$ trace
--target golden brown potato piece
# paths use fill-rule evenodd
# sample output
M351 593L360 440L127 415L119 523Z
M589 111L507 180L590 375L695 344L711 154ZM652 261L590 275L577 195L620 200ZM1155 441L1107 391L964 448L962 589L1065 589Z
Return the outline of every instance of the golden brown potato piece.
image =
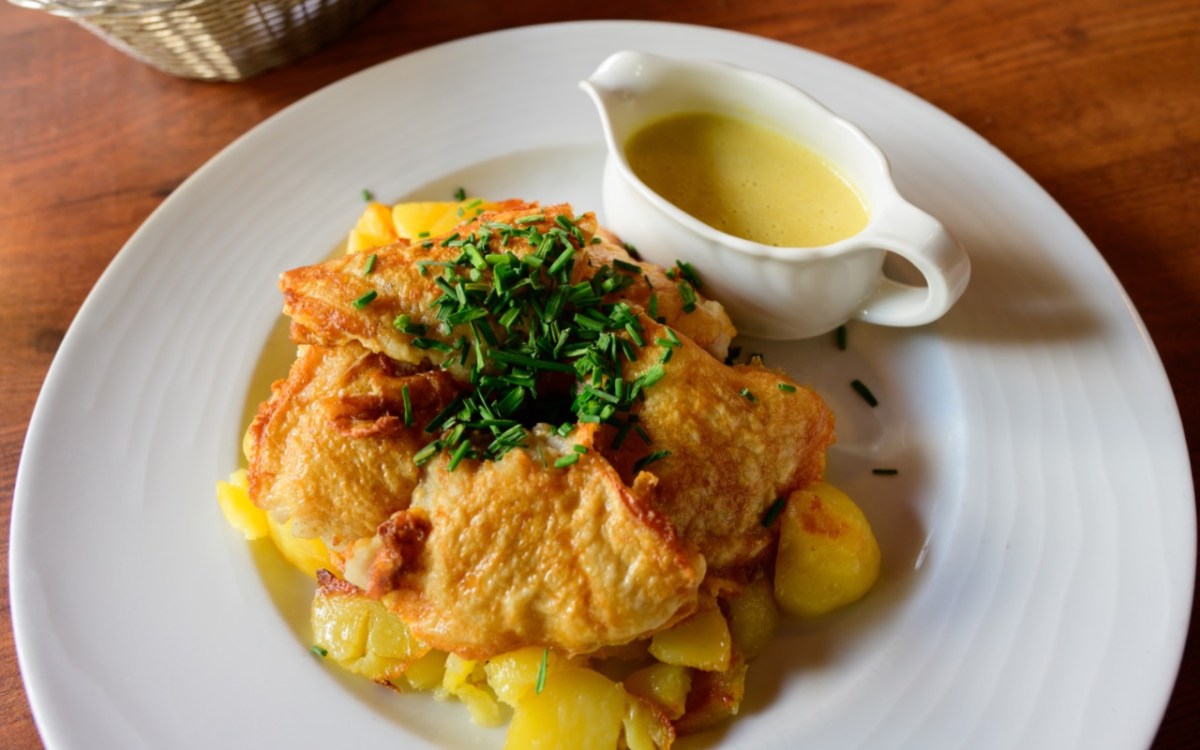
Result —
M248 482L251 499L278 523L290 523L290 533L303 538L320 537L333 549L375 533L377 527L393 513L408 506L419 473L412 456L431 439L421 428L458 394L458 386L447 373L397 363L354 344L334 348L302 346L287 378L273 384L271 398L262 404L245 438L244 449L249 461ZM412 426L404 426L404 388L408 388Z
M819 482L791 495L780 519L780 539L776 559L774 589L777 601L786 612L801 617L815 617L838 609L860 599L874 584L880 572L881 552L866 516L849 496L827 483Z
M727 366L681 335L659 381L645 391L645 399L632 412L651 442L647 443L633 430L628 430L616 448L616 437L599 443L626 482L645 493L653 507L670 519L680 537L696 546L714 570L728 569L756 562L768 551L774 535L760 523L766 510L777 498L809 484L823 474L827 450L834 440L834 414L818 395L782 374L757 364ZM636 362L625 366L626 379L630 381L658 366L666 345L652 342L668 340L667 328L642 317L647 343ZM670 454L646 464L648 457L665 452Z
M393 589L389 601L416 636L434 647L481 659L528 645L548 646L568 654L588 652L607 645L622 644L673 624L696 608L698 587L705 573L704 560L678 541L670 524L623 484L609 463L591 449L591 429L582 426L565 439L540 431L531 437L529 449L513 449L497 462L464 461L451 472L445 455L428 465L409 509L396 514L370 543L357 545L345 570L348 579L378 595ZM588 449L572 467L554 468L555 460L572 452L575 444Z

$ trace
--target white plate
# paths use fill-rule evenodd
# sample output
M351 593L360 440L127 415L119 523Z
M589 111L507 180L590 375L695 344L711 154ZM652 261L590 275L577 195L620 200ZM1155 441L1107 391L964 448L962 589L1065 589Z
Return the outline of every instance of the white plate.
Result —
M544 26L494 33L425 50L363 72L301 101L247 134L193 176L137 232L104 275L75 320L51 369L28 433L15 495L11 551L11 591L16 640L34 715L50 748L377 747L500 746L501 731L474 729L460 706L390 692L339 674L307 651L305 588L281 570L269 550L244 543L221 519L212 485L236 466L247 386L280 307L276 274L327 255L360 210L363 187L385 197L448 197L460 183L479 195L529 197L598 209L600 129L590 103L575 85L618 48L722 59L787 78L862 126L890 154L902 191L945 221L967 246L975 265L972 285L953 313L934 326L907 331L854 326L847 353L825 340L760 348L826 393L841 418L832 477L860 500L879 530L887 564L879 587L863 605L818 625L791 625L752 670L745 711L717 740L727 747L902 748L1134 748L1149 745L1169 694L1186 634L1195 554L1193 492L1178 413L1157 355L1123 291L1086 237L1034 182L975 134L925 102L847 65L786 45L709 28L614 22ZM872 411L847 386L856 377L872 387L882 403ZM874 466L897 467L896 477L873 476Z

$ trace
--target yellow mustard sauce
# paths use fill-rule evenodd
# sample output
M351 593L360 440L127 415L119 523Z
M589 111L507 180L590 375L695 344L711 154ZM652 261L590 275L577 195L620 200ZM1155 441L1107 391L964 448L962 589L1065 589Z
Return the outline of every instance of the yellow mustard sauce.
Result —
M675 115L653 122L632 135L624 151L635 174L655 192L693 217L722 232L759 243L780 247L819 247L852 236L867 226L868 210L851 184L827 161L807 147L764 126L722 114L694 112Z

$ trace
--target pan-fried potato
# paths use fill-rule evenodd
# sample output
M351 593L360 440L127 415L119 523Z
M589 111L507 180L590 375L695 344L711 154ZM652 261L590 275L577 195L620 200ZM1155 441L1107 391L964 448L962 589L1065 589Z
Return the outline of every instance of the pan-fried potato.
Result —
M430 648L411 636L406 625L380 601L365 597L354 587L334 577L326 571L320 571L318 588L311 610L311 620L314 644L325 651L327 656L346 669L375 681L389 682L401 676L410 664L424 655Z
M647 701L662 711L669 720L678 719L685 711L687 697L692 685L691 669L680 665L655 663L636 671L628 676L623 682L626 691Z
M590 669L574 665L564 660L547 668L542 691L529 690L518 700L506 738L505 750L613 750L617 746L626 712L627 698L621 685Z
M737 594L723 599L727 605L729 626L734 646L746 661L753 660L767 646L774 636L779 624L780 614L770 582L763 577L748 584Z
M631 750L669 750L675 740L675 730L669 719L654 705L633 695L629 695L623 725L625 745Z
M731 658L732 640L727 622L719 609L715 606L697 613L671 628L655 634L651 640L650 653L661 662L711 671L723 671L729 667Z
M708 729L737 714L744 696L747 665L741 661L733 664L724 672L712 672L698 671L694 674L692 687L688 697L686 713L674 724L679 734L688 734Z
M846 494L826 483L815 483L809 489L792 493L782 514L774 584L776 599L785 611L800 617L816 617L858 600L872 587L880 571L880 548L864 514Z

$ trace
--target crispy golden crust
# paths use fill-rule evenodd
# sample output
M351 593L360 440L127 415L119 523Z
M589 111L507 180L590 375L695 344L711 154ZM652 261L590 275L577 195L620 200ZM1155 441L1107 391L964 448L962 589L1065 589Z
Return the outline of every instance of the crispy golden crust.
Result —
M457 395L459 388L449 375L439 370L400 365L353 343L339 348L301 346L287 379L273 383L271 398L262 404L245 437L250 497L279 523L291 520L293 534L302 537L320 537L332 548L375 533L377 527L395 511L407 507L419 474L412 457L430 438L420 428ZM403 388L408 388L413 427L404 426Z
M612 430L600 446L627 484L650 481L635 472L636 463L655 451L670 451L670 455L647 465L643 473L653 475L655 487L649 496L652 506L669 518L682 538L696 546L715 570L755 563L769 548L772 534L760 524L764 513L776 498L806 486L823 474L827 449L834 440L834 415L819 396L782 374L755 364L730 367L719 362L682 335L664 368L665 376L645 392L645 400L632 411L651 440L649 445L631 430L614 450ZM625 370L630 381L660 360L664 346L649 343ZM667 338L666 328L642 317L647 342ZM797 388L794 392L779 390L780 383Z
M429 327L431 337L451 343L472 332L463 325L446 334L439 333L434 302L444 293L435 281L442 267L428 264L423 274L418 263L442 263L458 259L462 249L444 245L445 237L421 242L402 241L376 251L376 261L371 275L363 275L363 257L353 254L286 272L280 278L285 313L293 319L293 338L302 343L333 345L354 341L401 362L417 362L427 358L437 365L456 355L413 347L414 335L398 331L392 323L399 314L408 314L411 322ZM685 314L677 282L668 278L660 268L638 262L641 273L634 283L614 296L644 308L655 293L659 315L718 357L723 359L735 331L721 305L699 296L696 311ZM573 284L592 277L599 268L617 259L630 264L635 262L610 233L598 233L594 214L588 213L577 218L582 240L572 275ZM519 220L538 214L545 218L525 225L549 231L560 216L575 218L570 205L542 206L509 202L504 210L487 212L452 233L464 238L488 223L516 224ZM521 258L535 250L522 238L503 243L500 232L492 232L486 252L510 252ZM368 304L356 309L355 302L373 290L377 296ZM454 366L450 369L463 379L466 371ZM599 236L602 241L593 243L591 238Z
M390 528L423 529L418 554L413 556L415 534L401 534L407 549L395 550L391 542L378 538L366 547L374 557L363 569L386 579L383 590L394 589L387 599L416 636L435 647L481 659L527 645L546 645L568 653L586 653L607 645L623 644L671 625L694 610L705 568L703 559L678 541L671 526L623 483L606 460L591 450L568 468L552 468L556 459L590 440L587 429L565 440L540 435L529 450L512 450L499 461L465 462L448 472L444 456L431 466L413 496L413 506L389 520ZM399 561L390 571L380 560ZM371 591L372 581L355 581Z
M293 318L294 332L302 334L304 342L335 346L353 341L400 362L416 362L427 359L438 365L457 355L413 347L414 335L397 330L393 323L399 314L409 314L411 323L427 326L428 336L452 343L471 334L469 327L458 326L448 334L439 333L435 302L444 292L435 282L443 268L433 264L455 261L463 251L443 244L449 238L435 238L412 243L405 240L375 251L376 262L370 275L363 275L363 258L357 254L343 256L319 264L295 269L281 274L280 285L284 298L284 313ZM539 207L532 204L517 204L516 208L487 212L450 235L467 236L487 222L513 223L537 212L544 219L527 225L549 230L558 216L573 217L570 205ZM536 250L521 238L502 245L499 233L492 233L489 246L481 252L510 252L520 258ZM587 242L595 230L595 217L588 213L577 222ZM373 290L377 296L368 304L356 309L355 302ZM452 368L462 378L466 373L460 368ZM421 262L427 264L422 274Z
M621 297L645 310L649 308L651 295L656 296L657 319L692 340L719 360L724 360L736 330L724 309L720 304L697 293L696 308L691 312L685 312L683 298L680 292L680 279L670 279L661 267L633 259L617 237L601 227L596 234L603 241L588 246L588 265L610 264L615 260L636 264L641 270L643 279L619 293Z

